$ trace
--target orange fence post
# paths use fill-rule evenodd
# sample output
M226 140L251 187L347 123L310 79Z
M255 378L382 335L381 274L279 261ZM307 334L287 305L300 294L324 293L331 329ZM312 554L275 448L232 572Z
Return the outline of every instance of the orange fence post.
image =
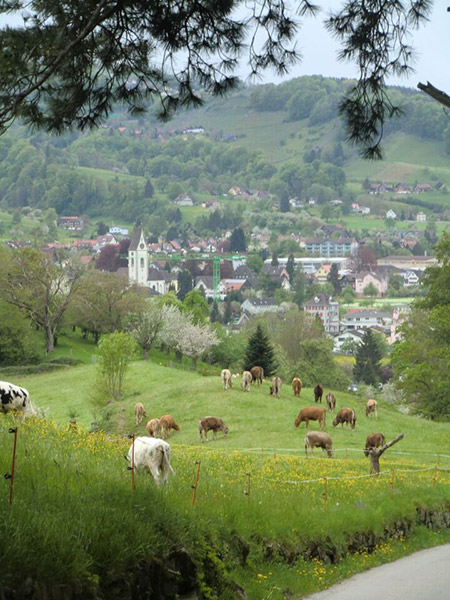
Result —
M196 493L198 485L199 476L201 464L201 462L199 459L197 462L196 460L197 468L197 469L195 481L193 488L192 505L193 506L195 505L196 497Z
M14 433L13 452L12 457L11 474L4 476L8 479L10 479L9 500L9 505L12 506L13 490L14 479L15 467L16 453L17 443L18 427L13 428L9 428L9 433Z
M433 483L433 487L437 486L436 485L437 480L438 476L439 468L438 463L435 467L434 472Z
M395 474L395 470L393 469L392 468L391 483L391 493L395 492L394 491Z
M324 480L324 510L328 509L327 508L328 496L328 478L325 477Z

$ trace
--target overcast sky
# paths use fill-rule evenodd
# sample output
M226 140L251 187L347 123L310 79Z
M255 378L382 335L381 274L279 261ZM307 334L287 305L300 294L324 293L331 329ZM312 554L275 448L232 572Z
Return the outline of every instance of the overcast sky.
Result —
M418 31L412 31L411 44L416 48L417 58L415 72L407 78L398 79L392 79L387 83L415 88L419 81L423 83L429 81L438 88L450 93L450 70L448 62L450 55L450 12L447 12L447 6L450 6L450 0L434 0L434 8L429 22ZM338 9L342 2L338 0L317 0L317 4L325 10L314 18L308 17L303 20L303 25L298 35L298 47L303 57L301 63L292 68L287 76L281 79L272 72L268 71L263 75L262 83L273 81L277 83L281 81L304 75L318 74L333 77L345 77L354 78L358 76L356 68L350 63L342 63L337 60L338 44L324 28L322 24L329 8ZM237 75L246 80L249 70L243 63ZM0 26L6 22L15 22L11 16L5 17L0 15Z
M447 6L450 6L450 0L435 0L432 14L429 22L418 31L413 31L410 42L416 50L417 60L414 73L407 78L400 78L392 79L387 83L415 88L418 82L430 81L433 85L450 93L450 70L448 62L450 55L450 12L447 12ZM281 79L276 77L273 73L267 72L263 78L263 82L277 82L299 76L318 74L333 77L347 77L354 78L358 76L356 68L350 63L344 63L337 60L339 45L324 28L322 24L327 12L326 7L338 8L342 3L337 0L317 0L317 4L326 9L315 18L309 17L303 20L303 25L298 35L298 47L303 57L303 61L292 69L287 77ZM244 78L246 74L244 66L239 74Z

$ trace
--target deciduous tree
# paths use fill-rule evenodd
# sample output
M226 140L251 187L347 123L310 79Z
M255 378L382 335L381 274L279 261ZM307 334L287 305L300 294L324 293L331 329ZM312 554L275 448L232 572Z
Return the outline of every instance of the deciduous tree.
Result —
M22 248L17 250L1 249L0 254L0 294L3 300L17 307L36 325L44 331L46 343L46 352L50 353L54 350L55 334L75 294L80 286L82 271L81 264L76 261L63 265L59 262L55 262L47 255L33 248Z

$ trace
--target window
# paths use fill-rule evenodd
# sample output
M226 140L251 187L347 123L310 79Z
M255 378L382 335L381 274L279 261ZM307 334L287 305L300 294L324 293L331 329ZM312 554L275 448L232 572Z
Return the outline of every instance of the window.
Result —
M144 268L144 258L140 258L140 267L143 268Z

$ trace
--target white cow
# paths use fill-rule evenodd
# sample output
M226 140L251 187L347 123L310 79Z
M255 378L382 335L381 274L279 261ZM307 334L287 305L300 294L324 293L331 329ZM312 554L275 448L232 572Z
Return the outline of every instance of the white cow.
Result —
M5 414L11 411L21 411L24 415L27 410L32 410L28 392L26 389L5 381L0 381L0 393L1 411Z
M221 372L221 378L223 386L223 389L226 390L232 387L232 377L231 372L227 369L223 369Z
M135 439L134 444L134 467L137 469L143 468L148 470L153 477L158 486L160 483L160 474L162 477L162 484L166 483L169 472L174 473L173 469L170 464L170 457L171 451L170 446L165 440L144 436ZM127 458L130 464L132 464L133 443L128 452Z

